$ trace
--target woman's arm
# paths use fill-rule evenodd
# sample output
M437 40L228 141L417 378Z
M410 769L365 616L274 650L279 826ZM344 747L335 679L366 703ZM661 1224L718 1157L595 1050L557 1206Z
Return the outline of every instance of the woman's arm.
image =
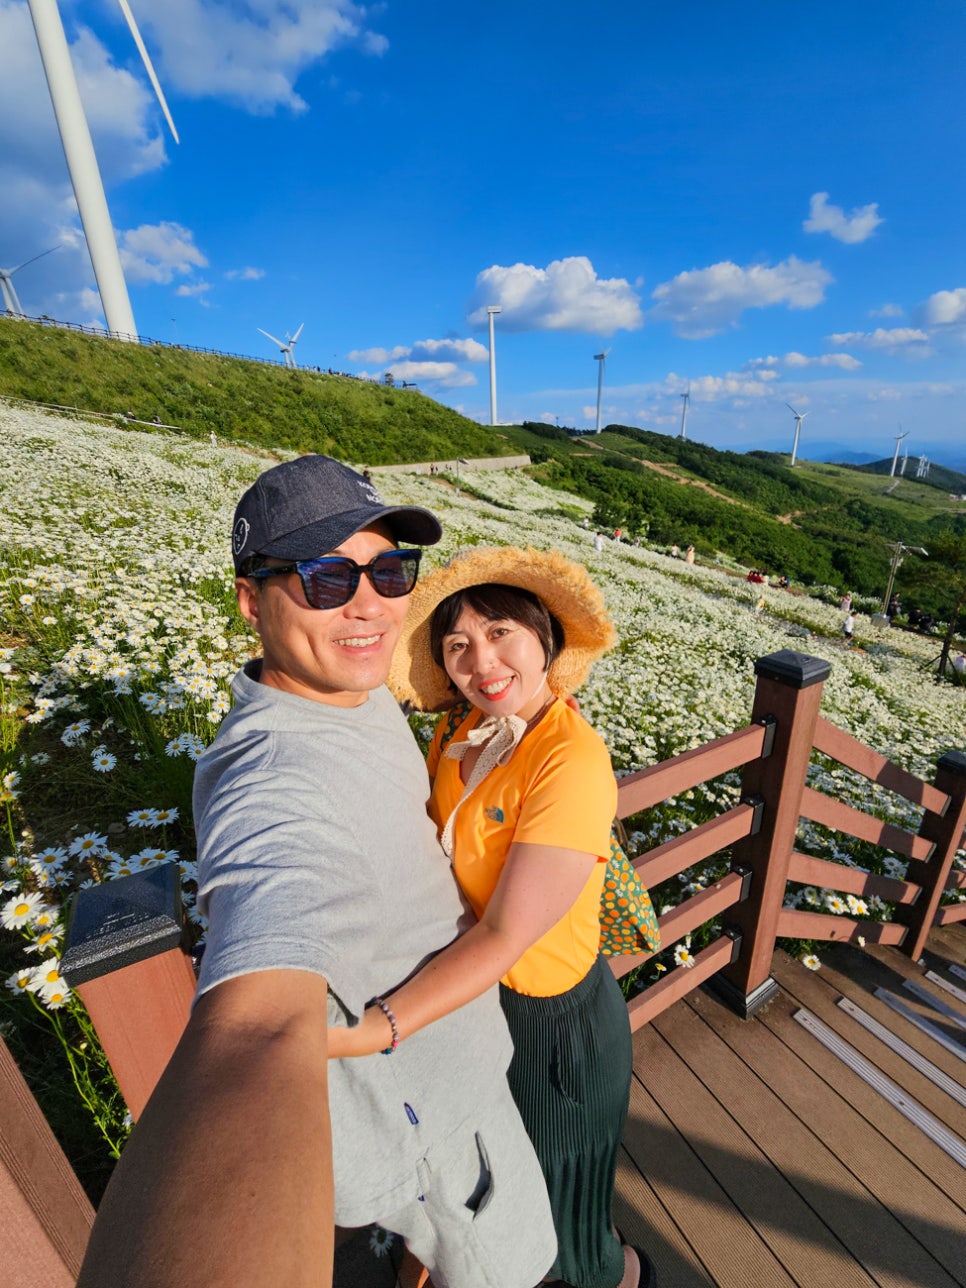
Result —
M525 951L557 923L575 903L599 860L595 854L529 843L512 844L502 874L480 921L430 962L419 973L386 999L395 1017L400 1040L481 995L507 973ZM393 1037L388 1019L378 1007L369 1007L359 1024L352 1028L335 1027L328 1030L329 1058L369 1055L387 1047Z

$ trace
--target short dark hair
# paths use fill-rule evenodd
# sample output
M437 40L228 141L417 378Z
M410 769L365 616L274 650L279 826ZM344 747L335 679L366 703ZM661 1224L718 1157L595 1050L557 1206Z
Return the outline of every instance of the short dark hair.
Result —
M518 587L496 583L489 583L461 589L443 600L434 611L430 626L430 648L434 662L443 669L443 639L453 632L464 606L468 606L487 621L511 620L533 630L542 646L547 669L565 646L565 634L562 624L533 592Z

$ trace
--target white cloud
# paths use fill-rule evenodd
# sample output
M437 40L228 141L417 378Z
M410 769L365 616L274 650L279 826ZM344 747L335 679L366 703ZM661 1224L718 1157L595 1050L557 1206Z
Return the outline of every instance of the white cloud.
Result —
M399 345L390 349L378 347L351 351L348 355L350 361L381 365L404 360L420 363L450 363L487 361L489 355L487 347L472 338L463 339L423 340L408 346Z
M175 295L181 297L200 297L207 293L211 288L210 284L206 281L201 281L191 284L182 284L176 288Z
M487 305L498 305L503 309L496 322L500 330L512 332L535 331L567 331L609 336L619 329L634 330L644 324L638 295L624 278L600 279L589 259L583 255L552 261L545 269L521 263L510 266L491 266L478 274L473 295L468 306L468 321L475 326L487 325Z
M255 281L260 280L265 277L265 270L255 267L247 266L241 269L234 269L226 271L224 275L228 280Z
M835 333L827 337L831 344L861 347L894 353L903 352L924 355L929 352L928 347L929 337L926 332L913 328L877 328L870 332Z
M143 14L143 27L150 32L152 49L160 48L161 81L186 96L228 98L255 112L271 111L279 105L299 113L308 107L294 87L300 75L333 51L353 44L368 55L382 55L388 46L385 38L367 28L367 11L347 0L256 0L242 5L232 0L166 0Z
M119 249L125 274L130 282L170 283L175 276L186 276L196 268L207 266L208 260L194 243L192 232L178 223L163 222L156 225L142 225L135 229L124 232L119 238Z
M652 319L672 322L677 333L687 338L706 338L736 323L744 310L783 304L792 309L812 308L823 301L825 287L834 280L819 262L804 262L792 256L776 265L755 265L743 268L730 261L723 261L704 269L683 272L654 289L653 296L658 302L648 315Z
M842 207L829 205L827 192L819 192L812 195L810 202L810 214L803 224L803 229L810 233L827 232L838 241L849 244L861 243L870 237L883 220L878 214L878 202L854 209L847 215Z
M896 318L903 316L904 311L900 306L893 303L884 303L881 308L869 310L868 316L872 318L879 318L883 319Z
M455 362L430 361L401 361L390 363L373 372L358 372L361 378L381 380L387 371L397 382L410 381L421 383L433 383L445 388L455 388L476 385L477 381L473 373L460 369Z
M686 381L672 372L664 379L664 390L674 393L683 393L686 386L690 386L691 400L698 402L714 402L735 398L759 398L772 395L768 384L769 372L743 373L729 372L722 376L706 375Z
M952 290L942 290L931 295L922 307L923 318L927 324L945 326L958 324L966 320L966 287Z
M787 367L800 368L813 366L828 367L835 367L845 370L856 370L862 366L862 362L848 354L825 354L814 356L809 356L793 351L786 354L782 361Z

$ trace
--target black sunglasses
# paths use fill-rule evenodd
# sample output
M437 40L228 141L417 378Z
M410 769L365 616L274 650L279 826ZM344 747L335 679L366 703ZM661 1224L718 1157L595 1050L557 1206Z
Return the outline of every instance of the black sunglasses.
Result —
M375 590L381 597L396 598L409 594L416 584L422 550L389 550L378 555L366 565L360 565L349 557L333 556L297 561L278 567L259 569L248 575L257 580L293 573L298 574L308 605L313 608L323 610L341 607L350 601L356 592L362 575L366 574Z

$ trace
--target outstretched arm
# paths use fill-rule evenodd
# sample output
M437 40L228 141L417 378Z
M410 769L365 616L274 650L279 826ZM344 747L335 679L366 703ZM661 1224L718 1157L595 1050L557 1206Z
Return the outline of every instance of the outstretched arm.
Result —
M529 947L556 924L574 904L597 864L597 856L583 852L528 843L513 843L496 889L480 921L430 962L387 1000L395 1016L400 1040L479 996L507 973ZM370 1055L388 1046L392 1036L389 1021L378 1007L370 1007L355 1028L331 1027L328 1034L329 1058Z
M279 1282L290 1288L328 1288L332 1277L333 1195L326 1048L326 980L307 971L270 970L228 980L200 998L178 1046L125 1149L98 1212L77 1288L180 1288L193 1282L211 1288L248 1288Z

